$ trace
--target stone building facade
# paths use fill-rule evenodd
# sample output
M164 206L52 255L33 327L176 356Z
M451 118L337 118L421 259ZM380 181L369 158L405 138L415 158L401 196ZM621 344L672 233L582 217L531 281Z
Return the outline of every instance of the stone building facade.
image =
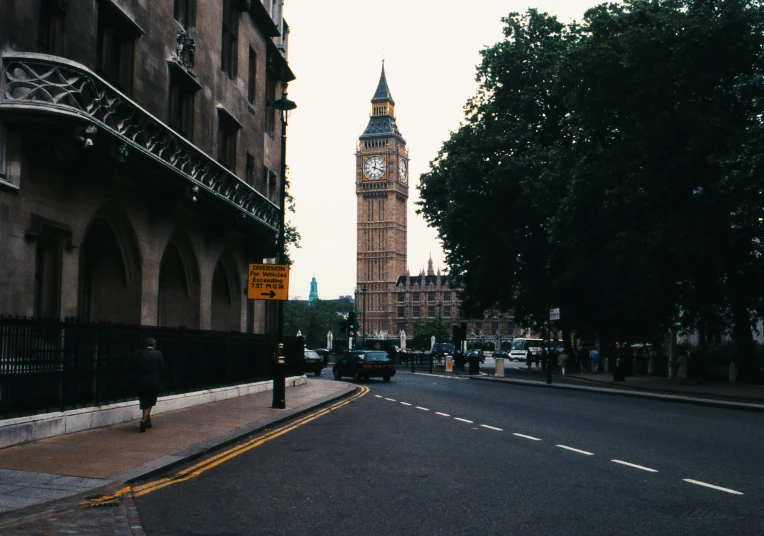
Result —
M499 337L510 338L515 330L511 314L494 311L487 311L482 319L460 318L459 289L453 278L434 271L432 259L428 261L427 273L423 269L418 276L410 276L407 266L407 208L409 185L407 145L397 126L394 102L387 81L383 63L379 82L371 102L371 111L368 125L358 141L356 153L357 239L357 278L355 298L359 329L367 337L398 338L402 332L411 337L417 324L438 318L446 324L466 323L468 337L493 340Z
M246 300L247 264L276 256L275 245L280 223L281 123L273 104L294 77L287 62L289 28L282 16L282 0L9 0L0 2L0 267L0 313L43 318L79 317L84 320L250 332L275 332L275 313L270 306Z

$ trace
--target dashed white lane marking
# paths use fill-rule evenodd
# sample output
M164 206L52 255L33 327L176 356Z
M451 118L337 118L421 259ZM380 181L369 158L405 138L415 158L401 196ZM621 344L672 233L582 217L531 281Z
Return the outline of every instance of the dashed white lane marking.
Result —
M384 399L386 400L395 402L396 400L394 399L385 397Z
M435 414L446 417L450 417L450 415L445 413L439 412L435 412Z
M479 426L492 430L497 431L503 431L503 429L498 428L491 426L483 424Z
M634 464L620 460L613 459L612 462L623 465L638 469L649 472L650 472L656 473L660 471L654 469Z
M412 404L405 402L400 402L402 405L411 406Z
M455 417L454 419L458 421L459 421L472 424L473 422L473 421L461 418Z
M523 438L535 441L541 441L541 439L539 438L518 433L513 433L513 435Z
M738 491L710 484L690 479L682 479L686 482L713 489L725 492L736 495L743 495L743 493Z
M581 450L571 447L563 445L557 445L557 447L571 451L590 456L593 456L593 453Z
M380 398L380 399L383 398L381 395L375 395L375 397Z
M416 410L417 409L425 411L431 411L427 408L421 407L420 406L416 406Z

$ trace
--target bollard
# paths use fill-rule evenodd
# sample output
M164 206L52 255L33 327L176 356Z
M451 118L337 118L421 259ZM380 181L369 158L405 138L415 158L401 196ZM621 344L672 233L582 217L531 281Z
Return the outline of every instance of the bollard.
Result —
M624 381L625 379L623 371L622 358L618 357L615 362L615 365L613 373L613 382L620 381Z
M446 372L454 372L453 361L453 356L447 354L446 356L445 367Z
M479 374L479 358L476 356L471 356L469 359L469 374L471 375L475 375Z
M495 376L500 377L504 377L505 373L504 368L504 358L495 358Z

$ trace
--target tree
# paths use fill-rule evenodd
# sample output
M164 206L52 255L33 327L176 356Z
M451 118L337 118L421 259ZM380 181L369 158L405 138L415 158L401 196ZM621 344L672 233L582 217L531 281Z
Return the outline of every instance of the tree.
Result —
M463 302L468 313L495 307L514 309L517 322L539 326L550 305L561 307L563 328L622 342L659 338L675 322L717 337L731 329L743 364L751 365L754 349L750 325L764 313L764 277L761 252L764 187L762 183L764 7L754 0L629 0L620 4L603 4L588 11L582 24L565 25L534 10L505 18L504 40L482 52L478 93L466 106L465 124L447 140L421 181L420 212L439 232L451 271L464 282Z
M450 332L448 324L438 318L434 318L416 325L414 331L413 343L416 348L430 350L431 337L435 336L437 342L448 342L450 339Z
M335 340L345 336L341 329L341 323L349 311L353 310L353 304L319 300L310 303L298 300L290 300L285 304L284 317L284 330L286 334L293 336L300 330L308 348L320 348L326 346L328 332L332 330Z

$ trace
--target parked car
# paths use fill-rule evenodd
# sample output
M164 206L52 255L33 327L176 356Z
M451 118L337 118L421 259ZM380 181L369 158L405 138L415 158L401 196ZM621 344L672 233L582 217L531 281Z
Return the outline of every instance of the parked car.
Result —
M340 380L346 376L351 376L357 381L362 381L367 380L372 377L382 377L385 382L389 382L391 377L395 375L395 364L385 351L354 351L334 363L333 372L335 380Z
M314 350L310 350L306 349L304 352L304 360L305 364L304 369L305 373L312 372L317 376L320 376L324 365L324 361L323 357L318 352Z

